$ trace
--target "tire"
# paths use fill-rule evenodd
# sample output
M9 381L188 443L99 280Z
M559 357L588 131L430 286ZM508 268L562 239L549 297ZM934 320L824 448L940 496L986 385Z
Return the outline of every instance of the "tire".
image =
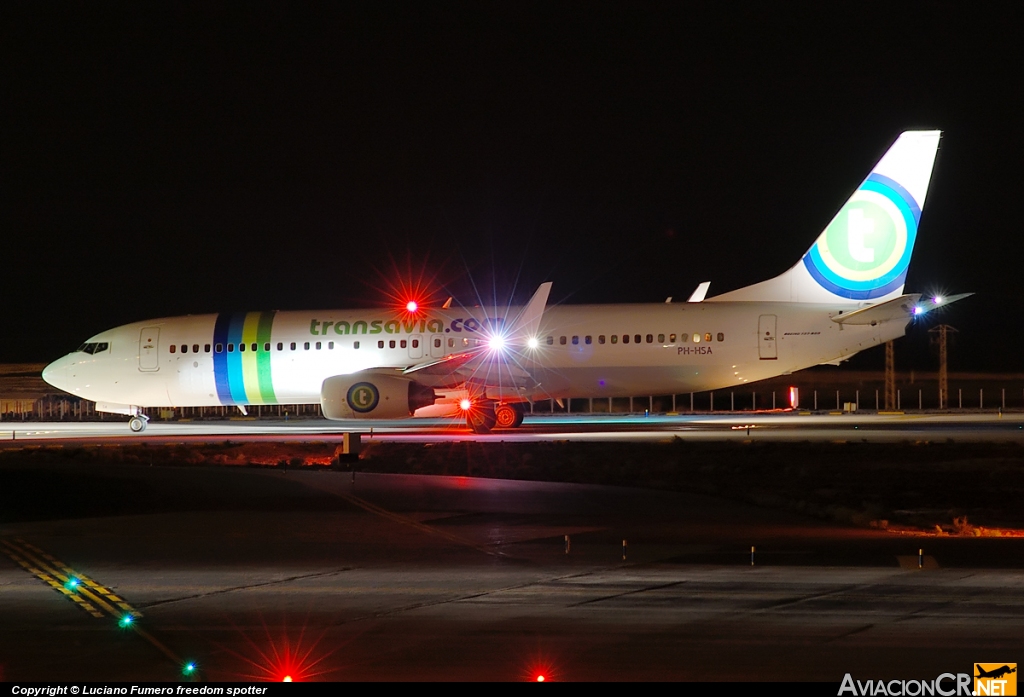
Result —
M521 404L503 404L495 408L496 422L496 428L506 429L517 428L522 424L524 416L524 410Z
M494 410L487 403L479 405L475 405L467 414L467 423L469 427L474 433L481 434L490 433L494 427L496 422L496 415Z
M133 433L140 433L144 431L146 427L146 420L134 415L129 422L129 427Z

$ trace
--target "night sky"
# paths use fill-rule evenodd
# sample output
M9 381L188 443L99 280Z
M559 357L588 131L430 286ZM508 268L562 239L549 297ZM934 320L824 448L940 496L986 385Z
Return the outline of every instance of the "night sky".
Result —
M0 362L48 362L105 328L146 318L217 311L382 306L398 288L419 282L437 302L526 301L539 282L554 281L553 302L660 302L670 295L683 301L700 281L712 280L711 295L775 276L795 263L901 130L934 127L944 131L906 291L978 292L941 318L961 329L952 368L1024 372L1021 286L1024 232L1016 216L1024 188L1023 12L1009 3L822 3L794 6L782 3L330 3L316 10L290 3L212 5L6 2L0 14L3 95L0 110L0 282L3 312ZM897 345L902 367L932 368L936 361L922 326ZM879 348L855 358L850 367L881 367L884 352Z

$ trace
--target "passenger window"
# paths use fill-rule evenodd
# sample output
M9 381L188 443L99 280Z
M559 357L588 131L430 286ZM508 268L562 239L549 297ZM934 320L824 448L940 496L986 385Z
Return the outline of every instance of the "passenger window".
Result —
M468 347L469 345L469 339L467 338L462 338L461 342L463 347Z
M331 341L329 342L328 343L328 350L333 350L334 348L334 343L335 342Z
M192 352L195 353L199 353L199 346L200 345L196 344L192 346Z
M647 336L646 334L646 343L653 343L653 336L652 334L648 334Z
M448 342L448 347L450 348L454 348L455 346L455 340L449 337Z
M721 333L721 332L717 334L717 341L722 342L724 341L724 333Z
M669 335L669 343L671 344L675 344L676 342L676 336L674 333Z
M413 339L412 342L412 347L415 348L419 348L420 343L418 339Z
M222 353L223 351L223 344L219 343L215 345L215 352L218 353Z
M233 343L229 343L228 346L228 352L234 352L234 345Z
M257 352L258 348L258 344L254 342L254 343L251 344L251 351L253 352Z
M379 340L378 343L378 349L383 349L384 347L384 342L383 340Z
M698 344L701 340L701 335L698 333L694 333L693 336L693 342Z
M577 336L573 336L571 341L573 345L578 345L579 343L579 337Z
M241 352L245 352L246 350L246 346L244 343L240 343L238 346L238 350Z
M641 343L641 336L640 334L636 334L635 336L634 334L634 343Z
M354 341L353 344L353 348L355 349L359 349L360 347L360 341Z
M204 353L210 353L211 351L211 345L209 344L205 344L204 347Z
M304 350L309 350L310 348L310 342L304 342Z
M322 342L318 342L320 341L316 342L315 347L316 350L321 350L322 346Z
M567 341L565 336L560 336L559 339L559 344L562 345L566 345Z
M395 340L391 340L387 343L389 343L389 348L393 349L396 348L396 342Z
M297 347L297 346L296 342L291 342L290 345L290 350L295 351Z
M181 353L185 354L188 353L188 346L186 345L181 345Z
M665 335L663 334L659 334L658 337L658 343L664 343L665 341Z
M277 345L277 351L283 351L283 343L281 342L280 341Z
M599 335L598 338L598 343L602 345L605 344L605 335Z
M169 352L173 354L176 352L176 346L174 345L170 345L169 348ZM86 351L91 354L93 352L91 351Z
M441 339L436 338L433 340L433 344L434 348L439 348L443 345Z
M629 335L623 335L622 338L622 342L623 344L627 344L631 341Z
M271 344L268 342L267 341L264 345L264 350L265 352L269 352L271 349Z
M554 344L554 340L553 336L547 336L546 339L546 344L550 346Z
M711 342L712 338L712 337L711 333L706 333L704 337L704 341L707 342Z
M585 344L587 345L591 345L592 343L592 337L588 335L588 336L585 337Z
M400 348L407 348L407 340L401 340L400 343Z

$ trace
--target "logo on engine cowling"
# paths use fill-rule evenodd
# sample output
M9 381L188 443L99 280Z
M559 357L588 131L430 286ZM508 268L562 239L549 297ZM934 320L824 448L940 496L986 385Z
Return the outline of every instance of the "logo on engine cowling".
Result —
M379 393L377 389L373 384L366 382L360 382L351 386L347 393L347 401L352 410L361 413L367 413L373 411L377 406L379 402Z

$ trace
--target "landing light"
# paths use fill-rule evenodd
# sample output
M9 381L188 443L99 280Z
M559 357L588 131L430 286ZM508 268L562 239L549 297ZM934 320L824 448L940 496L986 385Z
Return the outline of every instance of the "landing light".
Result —
M913 310L913 313L916 317L916 315L920 315L924 313L924 309L920 306L915 306Z
M935 305L937 305L941 304L943 300L942 296L934 296L932 300Z
M528 340L527 344L530 349L535 349L539 346L539 342L537 338L533 337Z
M505 338L499 335L496 335L491 337L488 341L488 347L493 351L501 351L505 345Z

